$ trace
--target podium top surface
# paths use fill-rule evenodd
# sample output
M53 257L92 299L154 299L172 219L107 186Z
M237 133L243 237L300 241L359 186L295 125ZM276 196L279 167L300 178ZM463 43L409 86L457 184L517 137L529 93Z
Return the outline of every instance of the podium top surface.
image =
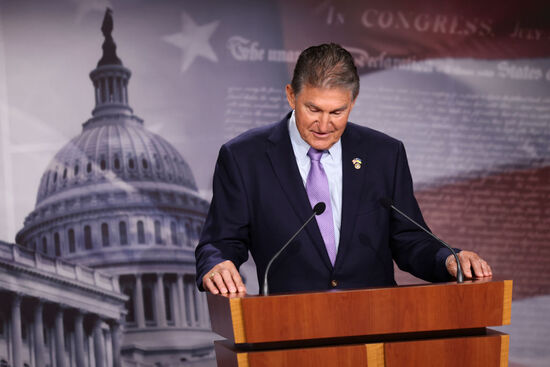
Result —
M264 296L243 294L207 295L213 331L235 343L262 343L329 338L467 329L510 324L511 313L512 280L468 280L461 284L451 283L442 283L320 292L293 293Z

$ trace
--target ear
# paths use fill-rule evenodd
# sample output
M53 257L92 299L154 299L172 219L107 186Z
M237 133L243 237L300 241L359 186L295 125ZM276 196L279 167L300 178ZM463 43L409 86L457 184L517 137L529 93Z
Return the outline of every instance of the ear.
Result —
M292 86L289 84L287 84L285 89L287 100L291 109L295 110L296 104L296 100L294 92Z
M350 111L352 110L355 104L357 97L354 99L353 100L351 104Z

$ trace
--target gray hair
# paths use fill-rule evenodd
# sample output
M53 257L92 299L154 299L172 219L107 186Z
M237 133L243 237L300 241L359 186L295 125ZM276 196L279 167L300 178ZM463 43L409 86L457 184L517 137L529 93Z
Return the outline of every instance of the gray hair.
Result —
M295 67L291 84L293 90L295 94L299 93L305 85L322 88L341 87L348 89L352 92L352 98L355 99L359 93L359 77L352 55L340 45L333 43L309 47L300 54Z

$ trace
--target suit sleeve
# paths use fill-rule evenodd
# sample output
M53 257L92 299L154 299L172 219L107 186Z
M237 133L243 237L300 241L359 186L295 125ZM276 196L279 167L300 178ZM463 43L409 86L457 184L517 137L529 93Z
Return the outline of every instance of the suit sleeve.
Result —
M195 251L196 262L197 286L203 292L202 277L215 265L226 260L232 261L238 269L242 263L246 261L248 257L249 233L249 209L244 184L239 167L233 155L228 147L224 145L220 150L215 169L213 180L213 195L211 204L199 242Z
M415 276L430 282L441 281L448 281L452 279L445 266L445 260L451 253L448 249L409 222L396 211L392 211L390 223L390 244L393 258L400 269L411 273ZM394 177L393 201L398 208L424 227L428 228L423 218L413 191L412 179L404 147L400 142L397 156Z

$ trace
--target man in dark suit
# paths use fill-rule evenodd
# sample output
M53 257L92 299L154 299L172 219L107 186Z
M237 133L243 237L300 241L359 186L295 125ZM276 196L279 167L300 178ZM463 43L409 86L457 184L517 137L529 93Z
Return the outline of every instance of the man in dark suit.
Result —
M456 263L449 251L397 214L382 207L379 203L380 198L390 198L396 205L418 222L425 225L413 192L412 182L403 143L377 131L347 122L359 90L359 78L352 57L346 50L333 43L307 48L299 57L291 84L286 87L287 99L293 111L276 124L246 132L221 147L214 175L212 202L196 252L198 287L213 293L242 292L246 290L237 268L247 259L249 250L255 260L260 287L267 264L273 256L312 213L312 207L319 201L325 202L327 208L324 213L316 217L273 264L268 280L271 292L284 292L395 285L392 258L400 268L428 281L444 281L456 276ZM490 266L475 253L462 250L459 254L466 277L483 277L492 275Z

